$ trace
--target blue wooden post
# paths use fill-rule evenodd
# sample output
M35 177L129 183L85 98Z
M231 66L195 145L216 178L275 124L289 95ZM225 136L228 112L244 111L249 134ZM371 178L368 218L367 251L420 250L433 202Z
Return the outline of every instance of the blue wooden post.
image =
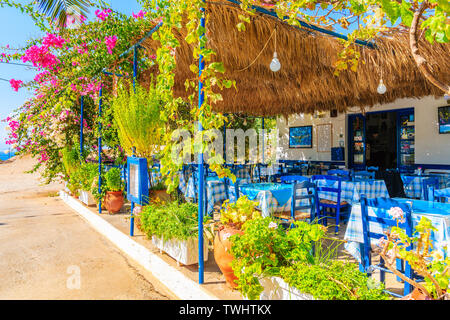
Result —
M264 151L265 145L265 118L262 118L262 164L266 163L265 162L265 149Z
M102 125L100 120L102 113L102 85L101 83L99 94L99 108L98 112L99 120L99 127L98 148L98 175L99 173L98 180L98 191L101 195L102 177L101 179L102 167L102 160L101 156L102 144ZM99 214L103 213L102 212L102 200L100 196L99 201Z
M83 136L84 122L84 114L83 116L84 110L84 96L81 96L80 107L80 159L82 162L84 146L83 144L84 142Z
M198 159L198 200L198 233L199 265L199 284L204 284L204 252L203 248L204 242L203 236L204 196L204 161L203 152L200 152ZM204 95L203 86L202 75L205 65L203 58L203 55L200 55L199 60L199 108L201 108L204 102ZM201 27L205 28L205 10L203 7L202 10ZM203 131L202 120L202 113L200 113L199 122L199 129L200 135ZM204 36L204 32L200 37L200 42ZM200 49L203 49L202 45Z
M135 45L134 50L133 69L133 86L134 92L136 91L136 87L137 73L137 48ZM134 217L133 213L135 205L134 202L131 202L131 208L130 206L131 211L130 216L131 214L130 223L130 236L134 237ZM135 156L135 152L134 151L135 149L133 148L133 156Z

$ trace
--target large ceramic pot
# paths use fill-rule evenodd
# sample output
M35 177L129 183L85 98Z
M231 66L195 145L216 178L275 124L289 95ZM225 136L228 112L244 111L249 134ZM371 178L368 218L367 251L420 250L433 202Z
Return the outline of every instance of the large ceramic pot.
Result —
M415 288L412 293L409 294L400 299L401 300L433 300L432 298L422 293L419 289Z
M163 201L166 202L170 201L170 194L167 193L166 190L152 190L151 193L151 197L154 198L158 198Z
M232 269L231 264L233 257L231 254L231 243L228 238L235 234L242 234L244 233L240 230L234 228L226 227L219 230L216 235L214 241L214 257L217 264L224 275L226 280L227 284L233 288L237 287L235 281L237 278L234 273Z
M107 193L106 191L105 201L104 201L106 209L111 213L113 214L118 213L121 209L124 203L123 193L122 191L112 192L108 191Z

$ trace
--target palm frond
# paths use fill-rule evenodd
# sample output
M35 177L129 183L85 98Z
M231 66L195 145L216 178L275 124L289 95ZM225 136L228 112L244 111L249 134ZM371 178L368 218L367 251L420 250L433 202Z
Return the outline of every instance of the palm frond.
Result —
M61 29L65 28L68 16L72 11L82 15L87 16L89 9L92 5L92 2L88 0L38 0L38 10L48 16L54 21L56 20L58 25Z

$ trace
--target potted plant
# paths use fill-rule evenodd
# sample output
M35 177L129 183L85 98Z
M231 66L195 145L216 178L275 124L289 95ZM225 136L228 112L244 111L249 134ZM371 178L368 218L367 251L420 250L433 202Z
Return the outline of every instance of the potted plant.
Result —
M106 193L104 201L105 206L109 213L113 214L118 213L121 209L124 203L123 190L123 186L120 169L114 167L109 170L105 175L105 181Z
M138 216L140 228L160 251L166 253L177 261L178 264L189 265L198 263L198 222L197 218L198 212L198 205L190 203L184 203L180 204L176 201L167 203L159 200L153 200L149 205L142 207ZM204 243L203 251L204 255L204 261L208 260L208 248L207 243Z
M79 198L81 202L88 206L92 206L96 204L94 197L90 190L95 177L96 177L98 169L96 165L92 163L83 163L73 174L70 179L72 185L77 185Z
M383 286L375 282L365 274L359 271L356 264L333 259L337 252L337 247L333 244L322 245L322 240L331 240L326 237L326 228L321 225L299 221L294 223L294 228L286 230L275 222L271 217L249 220L242 227L243 233L234 235L230 239L232 244L231 251L234 258L232 264L233 269L237 277L237 288L246 299L279 300L289 299L296 300L384 300L390 297L382 291Z
M231 203L227 199L223 204L223 208L221 212L219 227L214 239L214 257L217 264L225 277L227 284L233 288L234 288L238 285L234 282L237 278L234 273L231 266L233 259L231 252L231 243L229 239L232 236L236 234L243 234L242 225L247 221L261 216L260 212L256 210L258 203L250 200L245 196L238 199L235 203Z
M171 197L170 194L167 193L166 188L166 187L163 181L158 181L157 183L150 187L150 199L159 199L163 201L170 201Z
M403 280L414 286L414 292L401 299L408 300L450 300L450 257L444 259L441 253L437 250L433 250L431 238L432 231L438 231L427 217L422 217L416 227L412 237L407 236L406 232L402 228L396 227L392 227L390 231L386 233L386 237L381 239L379 243L381 248L380 255L384 260L387 268ZM414 272L423 278L425 282L419 282L406 276L397 270L396 263L397 258L403 260L409 263ZM404 211L400 208L393 208L390 212L398 222L403 221ZM410 250L407 249L414 244L414 247Z

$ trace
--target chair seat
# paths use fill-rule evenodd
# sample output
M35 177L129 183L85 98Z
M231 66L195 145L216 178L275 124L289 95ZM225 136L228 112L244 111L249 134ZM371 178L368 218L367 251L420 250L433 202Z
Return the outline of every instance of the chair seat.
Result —
M289 211L285 211L283 212L278 212L273 214L274 217L281 219L290 220L291 218L291 212ZM302 220L310 218L310 213L308 212L296 212L295 216L295 220Z
M320 203L331 205L337 205L337 202L335 201L330 200L326 199L320 199ZM341 201L341 206L345 206L349 204L347 201Z

